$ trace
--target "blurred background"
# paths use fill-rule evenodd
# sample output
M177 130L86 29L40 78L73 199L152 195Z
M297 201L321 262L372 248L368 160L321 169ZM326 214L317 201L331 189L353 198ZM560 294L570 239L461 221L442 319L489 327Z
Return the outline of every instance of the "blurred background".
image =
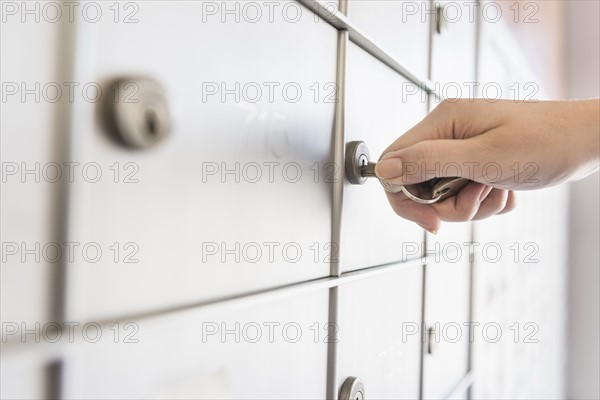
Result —
M599 237L599 185L600 179L597 173L587 178L571 184L570 188L569 261L569 325L568 336L569 360L568 367L569 397L578 398L589 396L597 396L600 391L600 382L597 378L600 374L600 342L599 338L600 326L600 303L599 284L600 278ZM567 96L572 99L583 98L597 98L600 94L600 57L599 53L600 43L600 2L593 1L580 4L568 2L567 17Z

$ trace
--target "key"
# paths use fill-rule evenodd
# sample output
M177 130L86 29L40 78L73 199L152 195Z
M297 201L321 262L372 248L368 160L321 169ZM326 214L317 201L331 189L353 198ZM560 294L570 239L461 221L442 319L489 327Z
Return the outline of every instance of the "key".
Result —
M361 175L368 178L371 177L376 177L375 170L376 163L374 162L368 161L366 165L361 166Z
M432 188L432 197L436 197L440 196L440 201L452 196L456 195L461 189L469 183L469 179L458 177L451 177L449 178L435 178L436 182L434 184Z
M422 204L432 204L446 199L457 194L469 181L468 179L459 177L450 177L448 178L434 178L416 185L411 185L411 187L416 187L418 191L418 195L413 194L405 185L396 184L392 184L384 180L379 181L387 192L394 193L403 192L407 197L416 202ZM355 141L347 143L346 152L346 174L349 181L353 184L363 184L367 178L376 177L375 171L375 167L377 163L369 161L369 153L365 143L360 141ZM428 196L420 194L425 192Z

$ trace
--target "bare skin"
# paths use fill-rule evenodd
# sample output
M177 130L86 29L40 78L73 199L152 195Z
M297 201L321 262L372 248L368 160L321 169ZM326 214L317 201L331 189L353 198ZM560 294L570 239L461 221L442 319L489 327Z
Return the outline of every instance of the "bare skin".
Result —
M387 195L391 206L398 215L415 222L432 233L438 232L442 221L464 221L481 219L510 211L515 207L515 191L539 189L582 178L598 170L600 155L600 100L524 102L505 101L491 102L481 99L445 100L425 118L388 147L376 167L376 176L391 183L411 185L436 177L461 176L472 181L455 196L433 205L416 204L401 193Z

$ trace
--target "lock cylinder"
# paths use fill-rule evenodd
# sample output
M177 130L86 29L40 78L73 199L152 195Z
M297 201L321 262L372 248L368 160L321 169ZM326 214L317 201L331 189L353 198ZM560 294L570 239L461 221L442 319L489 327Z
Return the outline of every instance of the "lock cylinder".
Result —
M370 157L367 145L361 141L355 141L347 143L346 147L345 170L347 179L351 184L360 185L364 184L367 180L368 177L375 177L374 169L375 163L370 162Z

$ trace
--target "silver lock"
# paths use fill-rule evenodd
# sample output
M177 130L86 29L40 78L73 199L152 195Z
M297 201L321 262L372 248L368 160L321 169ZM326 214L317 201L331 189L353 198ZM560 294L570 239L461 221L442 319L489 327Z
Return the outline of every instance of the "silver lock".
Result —
M359 378L355 377L348 377L341 386L339 394L339 400L365 400L365 391L364 386L362 382Z
M147 148L156 144L169 135L171 129L170 114L166 96L162 87L154 80L147 78L125 78L115 81L110 87L112 96L108 96L105 105L105 120L108 130L124 145L134 148Z
M354 141L348 143L346 147L346 154L345 169L346 175L350 183L359 185L365 183L368 176L363 174L364 170L368 166L370 158L368 148L364 142L360 141Z

